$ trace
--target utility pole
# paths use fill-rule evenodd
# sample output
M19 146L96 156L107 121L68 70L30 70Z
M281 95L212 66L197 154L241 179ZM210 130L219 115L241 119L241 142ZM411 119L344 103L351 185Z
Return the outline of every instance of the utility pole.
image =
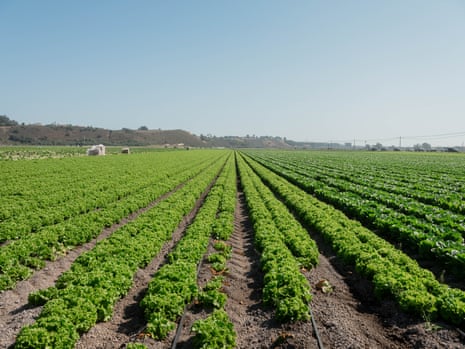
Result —
M402 138L403 137L399 136L399 149L401 149L402 145Z

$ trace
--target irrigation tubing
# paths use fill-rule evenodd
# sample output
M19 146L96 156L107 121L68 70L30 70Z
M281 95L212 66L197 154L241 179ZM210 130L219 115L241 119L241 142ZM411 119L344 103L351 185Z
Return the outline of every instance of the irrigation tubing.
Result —
M181 334L183 322L186 314L187 306L184 309L183 315L181 317L180 321L179 321L175 336L172 343L171 349L176 349L177 343Z
M180 319L178 324L175 336L172 343L171 349L176 349L177 344L179 340L179 338L181 334L183 323L186 315L187 309L189 305L186 305L184 309L183 314ZM203 263L202 264L203 258L199 263L197 269L197 276L198 276Z
M313 330L318 344L318 348L320 349L324 349L316 324L311 307L312 306L309 306L311 319Z

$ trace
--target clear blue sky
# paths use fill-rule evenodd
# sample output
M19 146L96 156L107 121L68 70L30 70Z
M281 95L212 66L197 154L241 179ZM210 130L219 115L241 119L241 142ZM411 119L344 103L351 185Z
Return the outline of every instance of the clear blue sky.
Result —
M196 134L280 136L303 141L349 141L390 144L398 144L398 136L404 137L404 143L461 144L465 141L465 1L461 0L355 0L327 1L269 0L153 1L81 0L0 0L0 113L20 122L69 124L117 129L146 126L152 129L184 129ZM408 137L461 133L457 136L407 138Z

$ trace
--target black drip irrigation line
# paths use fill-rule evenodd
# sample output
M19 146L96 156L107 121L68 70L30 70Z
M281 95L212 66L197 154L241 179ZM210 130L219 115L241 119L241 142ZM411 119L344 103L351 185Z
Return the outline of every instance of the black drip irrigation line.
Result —
M186 304L186 306L184 309L183 315L182 315L177 328L175 336L172 343L171 349L176 349L177 343L181 334L183 322L186 314L187 306Z
M314 333L315 336L317 341L318 347L320 349L324 349L316 324L311 307L310 305L309 307L310 313L312 325Z
M180 319L178 324L175 336L172 343L171 349L176 349L177 344L179 340L180 334L181 336L182 327L186 314L189 304L186 304L185 308L184 309L183 314ZM202 266L202 262L203 258L202 259L199 263L197 269L197 277L199 276L200 270Z

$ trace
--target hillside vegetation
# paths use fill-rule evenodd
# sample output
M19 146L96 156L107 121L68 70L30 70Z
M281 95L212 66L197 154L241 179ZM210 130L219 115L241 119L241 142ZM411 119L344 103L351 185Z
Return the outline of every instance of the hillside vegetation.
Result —
M150 145L176 147L180 145L188 147L212 147L243 148L247 147L262 148L287 148L291 147L280 137L259 137L253 136L239 137L233 136L223 137L196 135L184 130L163 130L159 129L153 130L142 127L136 130L125 128L118 130L112 130L87 126L62 125L54 124L45 125L35 124L20 124L4 116L0 116L0 145L86 145L101 144L119 146L146 146Z

